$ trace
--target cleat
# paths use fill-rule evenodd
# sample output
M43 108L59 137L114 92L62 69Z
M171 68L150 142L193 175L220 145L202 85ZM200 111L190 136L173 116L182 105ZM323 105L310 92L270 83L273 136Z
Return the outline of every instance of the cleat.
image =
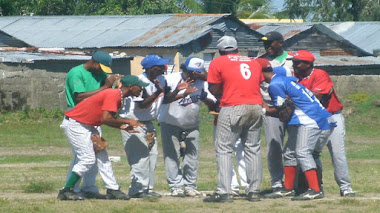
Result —
M252 202L256 202L261 200L261 197L259 193L251 192L249 192L246 198L247 200Z
M186 190L185 193L186 196L193 197L198 197L202 194L200 192L194 189L189 189L191 190Z
M305 200L320 199L324 197L324 195L323 191L316 192L314 189L307 189L309 190L302 194L301 194L298 196L296 196L291 199L292 201Z
M107 189L107 196L106 194L107 199L111 199L124 200L129 200L130 198L130 196L129 196L121 191L122 190L117 190Z
M65 188L61 190L60 190L58 195L57 198L57 199L62 200L75 200L73 201L80 200L84 200L84 198L78 193L74 192L73 188Z
M185 197L185 194L183 190L181 189L172 189L171 196L174 197Z
M354 197L356 193L354 192L352 188L347 188L349 189L342 190L340 191L340 195L343 197Z
M83 191L82 192L81 190L80 195L86 199L107 199L107 196L99 193L99 192Z
M202 200L205 202L233 202L233 199L231 195L229 194L220 194L214 193L214 194Z
M264 195L265 198L274 199L285 197L295 196L293 195L295 195L295 191L292 189L289 190L285 188L279 188L277 189L273 189L275 190L271 193L267 194Z

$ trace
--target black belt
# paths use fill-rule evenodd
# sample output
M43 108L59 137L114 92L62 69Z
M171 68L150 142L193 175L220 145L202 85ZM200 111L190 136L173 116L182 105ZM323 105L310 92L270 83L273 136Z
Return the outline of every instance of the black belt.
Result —
M63 117L67 120L69 120L69 117L67 116Z

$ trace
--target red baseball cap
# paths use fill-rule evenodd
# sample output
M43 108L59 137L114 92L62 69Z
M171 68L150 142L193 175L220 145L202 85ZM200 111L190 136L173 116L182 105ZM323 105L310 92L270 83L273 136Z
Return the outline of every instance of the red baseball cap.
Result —
M313 62L315 61L315 57L314 56L311 52L304 50L301 50L297 51L295 55L291 58L288 60L302 61Z
M261 65L263 73L264 72L272 72L273 70L271 65L269 61L270 60L268 60L264 58L257 58L256 61Z

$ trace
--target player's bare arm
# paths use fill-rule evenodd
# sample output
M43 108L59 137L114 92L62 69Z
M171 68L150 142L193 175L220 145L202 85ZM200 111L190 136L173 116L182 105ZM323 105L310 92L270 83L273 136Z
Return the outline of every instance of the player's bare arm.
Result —
M209 90L211 93L213 95L219 100L223 93L223 85L220 83L209 83Z
M134 119L126 119L120 118L116 119L115 116L116 116L116 112L104 111L102 112L101 123L115 128L119 128L123 125L127 124L127 125L132 127L135 128L140 126L142 127L145 125Z
M104 85L99 88L99 89L87 92L80 93L76 93L75 96L77 101L79 102L101 91L108 88L111 88L113 84L114 84L116 80L121 78L124 76L122 75L117 74L113 75L110 75L108 76L106 81Z
M179 99L182 98L186 97L189 94L196 91L194 91L188 90L186 95L185 96L186 90L184 94L179 94L178 96L178 92L184 89L193 88L192 86L194 82L195 81L189 78L188 78L183 82L181 83L182 80L179 81L175 90L166 94L163 102L165 104L170 103Z
M148 96L145 89L143 91L143 96L144 100L136 103L138 104L140 108L147 108L151 107L151 106L158 97L163 93L164 89L159 83L159 82L156 78L153 82L157 90L152 95Z

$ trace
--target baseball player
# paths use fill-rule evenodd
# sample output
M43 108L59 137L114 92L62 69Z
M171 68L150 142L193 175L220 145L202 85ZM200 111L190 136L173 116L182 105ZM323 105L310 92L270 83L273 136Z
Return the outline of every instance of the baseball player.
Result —
M58 199L65 200L82 200L81 195L73 190L76 183L97 163L100 165L110 165L102 170L108 169L104 175L101 173L103 181L107 189L107 199L113 199L128 200L130 197L122 192L114 177L111 163L108 158L108 154L106 150L95 154L94 145L91 139L92 134L97 134L101 136L101 134L96 127L103 124L128 131L135 132L134 128L144 126L141 123L133 119L115 119L116 112L121 108L123 98L129 96L138 96L142 90L142 87L149 85L141 81L135 76L127 75L120 80L121 85L120 89L106 89L82 101L71 110L65 113L65 119L68 121L64 132L71 144L73 153L78 157L78 161L73 166L72 172L63 189L59 191ZM104 162L101 164L98 162Z
M85 63L73 68L68 72L66 80L66 97L68 109L69 111L81 101L105 89L112 87L118 75L109 75L108 78L106 73L112 73L111 67L112 59L108 53L101 51L96 51L92 56L90 60ZM104 199L107 197L99 193L98 189L95 185L96 180L96 176L98 172L98 164L95 164L83 177L83 183L81 187L79 187L80 181L77 182L77 185L74 190L78 192L80 191L83 197L87 199ZM107 164L103 165L103 162L99 162L99 172L104 176L108 175L106 173L111 165L112 164ZM78 157L74 154L74 158L71 163L67 176L67 180L72 172L73 165L78 161ZM61 128L65 131L67 120L63 118ZM97 127L98 131L101 132L101 128ZM102 153L98 154L102 156ZM102 168L107 168L103 170Z
M314 55L310 52L305 50L298 50L293 59L294 74L299 79L299 83L303 85L314 93L314 94L320 101L323 106L330 112L337 123L337 127L332 132L328 139L327 146L330 152L334 169L335 180L340 188L340 196L355 196L355 192L352 190L349 175L345 149L345 125L344 118L341 112L343 107L338 98L333 87L333 83L328 73L323 70L314 68L313 63L315 59Z
M169 59L164 59L156 55L147 55L141 62L141 64L145 70L145 72L138 76L142 81L148 84L148 86L144 88L142 95L133 99L129 98L125 100L125 105L119 115L124 118L131 118L136 119L145 124L145 128L139 128L139 133L132 133L124 131L121 131L122 140L124 145L124 149L127 156L128 162L131 168L130 174L131 180L131 184L129 188L129 195L133 198L156 197L161 197L161 195L153 191L155 181L155 177L154 173L157 161L158 153L156 139L155 135L156 131L152 121L156 119L160 110L164 95L164 89L166 85L165 79L162 75L166 69L166 65L169 61ZM153 135L153 140L149 142L146 137L147 133Z
M266 114L264 121L265 121L265 136L267 144L267 157L268 169L270 173L271 179L271 184L273 192L274 193L281 190L283 186L283 180L284 170L282 157L283 143L286 128L286 123L280 121L277 114L271 115ZM266 33L261 39L263 42L266 53L258 58L264 58L270 61L271 67L284 67L287 71L287 76L292 76L292 61L287 59L292 57L292 54L283 50L283 37L280 33L276 31ZM268 88L269 84L264 81L261 85L261 93L265 104L270 107L274 107L272 101L268 93ZM269 198L274 194L267 194L264 196Z
M262 176L262 168L260 150L260 128L262 124L262 100L260 92L260 83L263 79L260 65L253 59L238 54L237 42L235 38L230 36L224 36L218 40L217 45L221 56L211 61L208 74L207 80L209 84L209 90L216 98L220 100L220 111L217 124L215 145L216 149L218 172L218 183L216 192L211 196L204 199L204 202L232 202L231 191L231 181L232 159L233 147L239 137L244 147L244 155L247 171L248 193L246 199L250 201L259 201L260 197L259 193Z
M183 72L169 74L165 76L170 92L165 97L158 119L160 123L163 150L167 181L171 189L171 196L176 197L183 197L188 196L193 197L201 195L196 189L196 183L198 172L199 134L199 127L200 121L199 117L200 105L203 101L209 108L213 108L215 100L209 95L207 82L199 79L200 73L204 73L204 60L196 57L189 57L184 64L180 65ZM180 159L181 157L180 146L181 139L185 142L185 146L182 157L183 156L182 169ZM190 80L192 84L181 90L178 89L178 85Z
M304 200L319 199L325 197L319 186L316 169L315 157L319 157L319 154L326 143L327 139L335 125L333 121L332 116L320 103L313 93L300 84L296 83L297 79L293 77L287 77L282 75L276 74L269 70L263 70L264 76L267 83L270 83L268 89L270 96L277 110L286 102L288 96L295 105L294 113L291 113L288 121L289 135L290 138L285 147L284 152L284 171L285 175L284 188L276 195L287 196L295 195L294 188L294 182L296 175L296 170L298 164L304 173L310 189L304 193L292 198L292 200ZM273 109L267 108L268 112L273 112Z
M232 176L231 187L233 197L234 196L240 196L240 186L242 186L247 192L248 187L246 173L246 168L244 160L244 147L242 143L240 137L236 142L234 146L235 159L236 163L237 170L235 172L235 169L233 165L231 170ZM219 113L215 111L210 111L210 115L211 114L215 115L214 124L213 134L213 138L214 142L215 142L216 134L216 127L218 115ZM240 183L238 180L238 175L240 179Z

